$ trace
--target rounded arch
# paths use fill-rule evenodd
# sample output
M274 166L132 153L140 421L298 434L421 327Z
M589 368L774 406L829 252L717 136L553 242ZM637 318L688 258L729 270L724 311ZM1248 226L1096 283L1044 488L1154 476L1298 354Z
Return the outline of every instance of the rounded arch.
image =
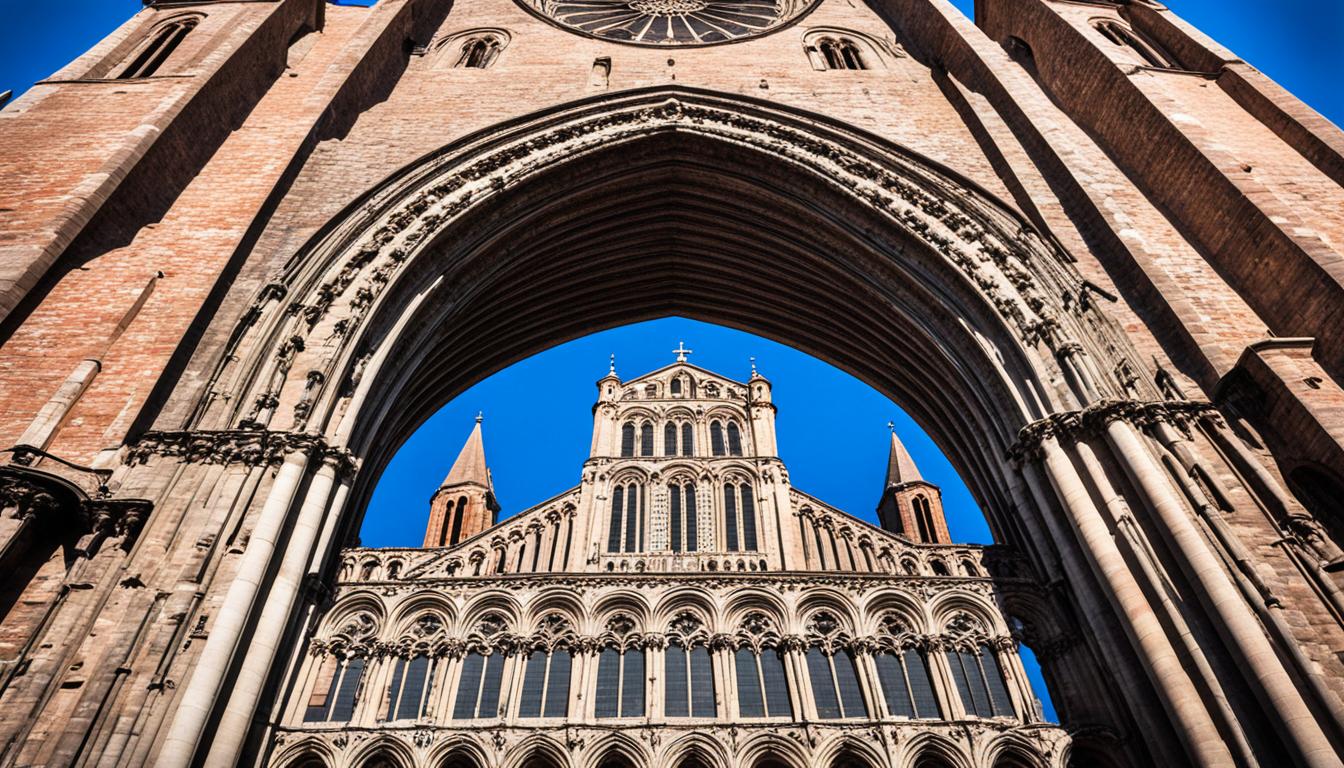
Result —
M995 768L1050 768L1047 760L1037 749L1025 739L1016 734L1010 732L1002 734L990 744L985 754L985 765Z
M891 615L895 615L914 634L925 634L929 633L929 622L925 613L923 601L910 593L899 589L882 588L866 596L861 605L860 634L874 634L884 631L883 626L884 620Z
M360 746L348 758L348 764L354 768L413 768L416 764L415 755L408 745L400 740L389 735L376 735L369 742Z
M445 627L451 627L456 621L456 607L441 591L424 590L415 592L394 606L391 611L387 620L388 634L390 638L400 637L425 616L432 615Z
M984 597L972 592L961 590L950 590L937 595L927 605L927 611L931 621L930 628L932 632L944 632L947 626L958 614L965 613L973 617L988 635L998 635L1007 634L1008 630L998 609Z
M673 768L727 768L730 761L723 744L706 733L690 732L669 742L663 750L659 764Z
M949 739L943 736L929 732L914 734L906 744L904 752L906 759L904 763L909 768L972 768L972 762L962 749Z
M843 734L818 746L814 752L812 765L828 768L886 768L887 760L874 741L860 739L847 734Z
M497 616L503 620L503 630L516 633L526 631L523 622L527 614L524 608L514 595L504 590L487 590L477 594L463 606L457 626L459 633L466 634L475 632L482 620L492 616Z
M638 768L651 764L651 755L643 743L629 735L621 732L609 732L592 743L583 757L579 758L576 768Z
M690 612L703 623L706 628L716 632L721 623L721 618L718 607L713 600L705 591L689 586L679 586L669 590L660 597L654 607L652 614L652 627L658 631L666 631L667 625L681 613Z
M724 597L722 613L725 630L730 632L736 630L745 616L755 612L763 613L774 622L774 632L782 634L789 625L790 610L778 592L758 586L744 586L731 591Z
M486 768L491 765L491 755L479 744L469 738L461 736L450 738L434 746L428 754L426 764L435 768Z
M572 765L565 747L551 738L540 734L532 734L507 753L500 762L500 768L568 768Z
M521 630L527 632L534 630L539 621L552 614L559 614L574 628L580 627L584 622L588 613L581 598L574 590L557 586L544 589L527 602Z
M744 768L808 768L813 765L802 745L779 734L765 733L757 733L747 739L738 751L738 764Z
M335 765L335 754L330 745L323 740L314 736L300 739L282 749L273 759L274 764L280 768L328 768Z

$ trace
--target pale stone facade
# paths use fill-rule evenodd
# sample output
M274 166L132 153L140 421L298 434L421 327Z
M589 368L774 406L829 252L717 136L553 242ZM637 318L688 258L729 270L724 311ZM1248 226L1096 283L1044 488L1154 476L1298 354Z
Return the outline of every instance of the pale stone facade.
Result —
M982 546L950 545L937 487L926 483L893 433L885 497L910 519L923 505L907 492L913 480L932 501L932 544L877 528L791 488L777 448L771 383L755 372L744 384L681 362L626 382L613 373L599 381L591 451L579 486L497 524L466 531L457 546L416 549L345 549L330 603L300 643L267 762L275 766L687 766L1062 766L1070 740L1062 729L1045 722L1019 659L1001 597ZM677 642L708 649L713 704L708 711L675 714L665 653L680 652ZM602 652L618 648L642 656L636 701L602 712ZM530 658L546 652L571 656L556 711L528 712ZM820 655L831 653L829 665L854 664L862 711L828 711L834 692L818 692ZM504 659L489 711L463 712L464 690L476 693L467 657L474 651ZM479 420L443 487L489 486ZM761 682L750 662L763 653L779 655L784 677L774 690L783 712L761 706ZM1000 585L1031 590L1028 579L999 578ZM877 658L905 675L878 675ZM412 662L425 666L411 678Z
M638 0L584 13L581 0L382 0L369 9L305 0L151 2L116 32L0 112L0 457L0 766L192 767L263 764L289 683L383 468L413 430L446 402L495 370L566 340L639 320L677 314L759 333L833 363L905 406L954 464L987 517L999 556L986 563L1016 635L1039 657L1076 765L1340 766L1344 734L1344 245L1344 133L1233 54L1150 0L982 0L971 22L943 0ZM474 485L473 527L491 519L487 485ZM915 495L915 480L886 493Z

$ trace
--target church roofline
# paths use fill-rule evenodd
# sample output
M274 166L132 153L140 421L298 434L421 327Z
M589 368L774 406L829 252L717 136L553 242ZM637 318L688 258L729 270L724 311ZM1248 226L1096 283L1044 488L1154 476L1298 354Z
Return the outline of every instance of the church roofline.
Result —
M656 376L676 367L684 367L746 388L748 382L731 377L688 362L675 362L626 380L620 380L623 385L631 384L646 378ZM607 375L597 381L602 381L611 375Z

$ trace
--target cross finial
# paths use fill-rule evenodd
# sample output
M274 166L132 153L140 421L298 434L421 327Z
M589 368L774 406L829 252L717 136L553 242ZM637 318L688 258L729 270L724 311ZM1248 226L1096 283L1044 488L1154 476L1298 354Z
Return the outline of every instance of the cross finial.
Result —
M887 426L892 433L894 433L894 426L895 428L894 422L889 420L887 423Z
M616 373L615 368L615 363L616 355L613 353L611 353L610 358L609 374L613 375Z
M751 372L754 376L757 372L756 367L756 358L753 356L749 357L749 358L751 368Z
M482 422L483 420L483 411L478 411L478 413L475 420L478 424Z
M685 362L687 355L692 353L694 351L685 348L684 341L679 341L679 345L677 349L673 350L672 352L677 355L676 362Z

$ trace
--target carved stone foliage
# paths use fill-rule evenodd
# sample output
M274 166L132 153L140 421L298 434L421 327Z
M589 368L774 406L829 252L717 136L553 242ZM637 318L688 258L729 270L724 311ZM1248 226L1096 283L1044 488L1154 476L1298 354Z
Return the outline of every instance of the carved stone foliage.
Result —
M241 464L249 466L280 463L291 453L304 452L332 463L344 474L354 470L357 461L348 451L330 446L319 436L300 433L245 429L239 430L149 431L128 452L125 459L127 464L145 464L154 456L178 459L194 464Z
M101 495L89 498L80 490L56 477L26 470L0 468L0 514L21 520L39 530L43 530L65 537L84 537L78 551L90 556L105 539L119 539L123 549L130 549L153 508L152 502L144 499L119 499Z

